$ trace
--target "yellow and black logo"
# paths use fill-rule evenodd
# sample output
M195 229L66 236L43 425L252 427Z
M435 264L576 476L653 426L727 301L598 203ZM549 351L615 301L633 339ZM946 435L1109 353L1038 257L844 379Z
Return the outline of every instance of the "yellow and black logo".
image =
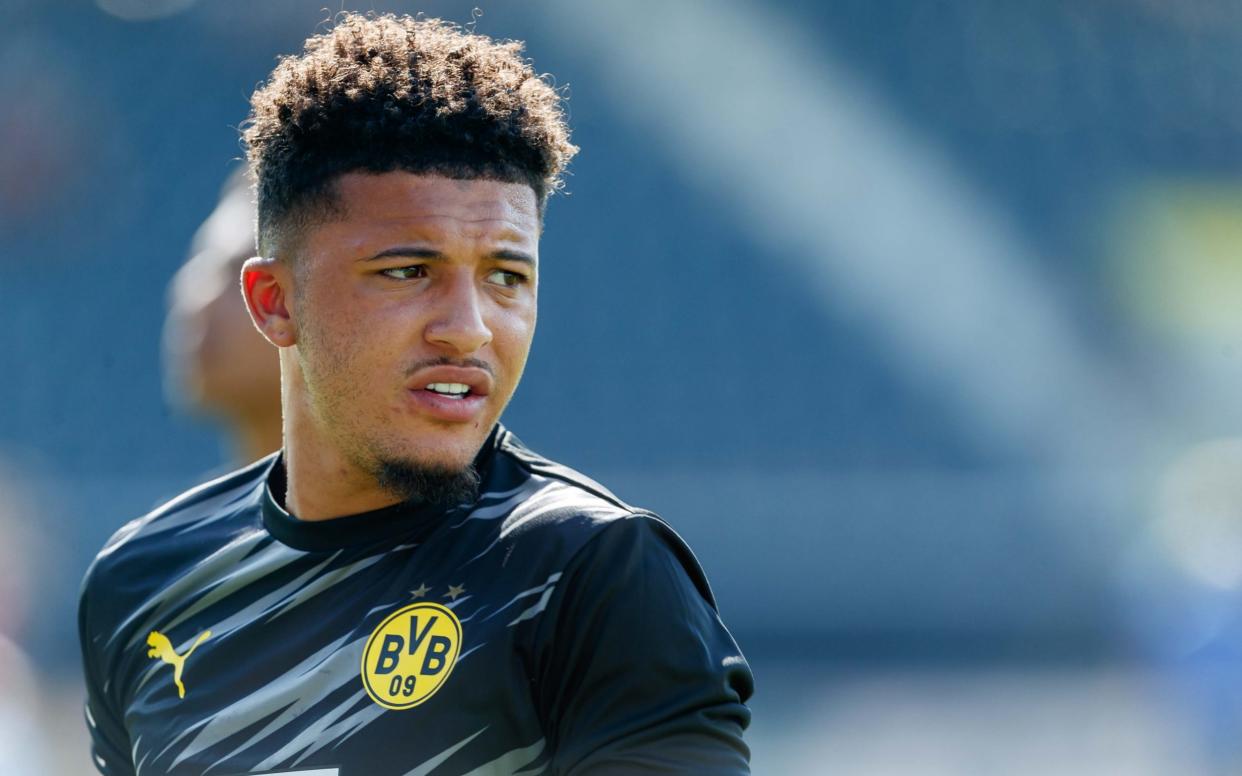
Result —
M362 654L361 673L364 686L372 699L383 707L396 710L412 708L426 701L445 683L459 654L462 640L462 625L451 609L437 603L421 602L404 607L385 618L369 637Z

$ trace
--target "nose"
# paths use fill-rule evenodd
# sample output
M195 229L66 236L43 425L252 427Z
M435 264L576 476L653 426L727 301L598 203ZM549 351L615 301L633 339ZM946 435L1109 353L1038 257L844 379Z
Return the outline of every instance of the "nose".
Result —
M428 342L461 355L477 352L491 341L492 333L483 317L482 301L471 271L463 270L452 274L438 298L436 312L424 331Z

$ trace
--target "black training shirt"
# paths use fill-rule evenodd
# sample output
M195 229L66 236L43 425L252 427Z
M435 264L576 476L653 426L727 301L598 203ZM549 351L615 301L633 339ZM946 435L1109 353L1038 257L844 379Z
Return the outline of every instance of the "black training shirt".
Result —
M407 503L329 521L302 522L282 508L284 470L279 454L191 491L120 530L102 550L84 580L79 614L95 765L106 776L289 774L308 776L418 776L540 774L748 774L748 750L742 739L753 681L748 665L719 618L711 591L691 551L658 516L628 506L583 475L539 457L499 425L480 452L481 496L474 504L443 511Z

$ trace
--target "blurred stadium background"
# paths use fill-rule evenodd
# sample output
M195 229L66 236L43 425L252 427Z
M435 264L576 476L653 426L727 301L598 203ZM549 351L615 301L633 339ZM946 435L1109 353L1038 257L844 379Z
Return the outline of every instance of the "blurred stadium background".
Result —
M677 0L484 2L346 5L445 16L493 36L525 39L536 66L567 86L579 155L565 195L552 201L543 243L542 318L527 376L505 420L528 443L664 514L697 551L758 678L751 740L756 774L1242 774L1242 5L1224 0L993 3L986 0ZM74 618L77 584L94 551L123 522L224 466L217 430L169 409L161 392L159 341L167 285L241 151L236 136L253 86L339 8L291 0L7 0L0 36L0 579L0 759L9 774L87 774Z

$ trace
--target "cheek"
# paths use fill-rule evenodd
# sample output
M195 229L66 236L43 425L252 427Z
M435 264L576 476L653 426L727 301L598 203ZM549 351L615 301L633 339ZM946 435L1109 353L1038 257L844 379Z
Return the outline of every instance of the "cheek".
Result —
M387 385L389 376L402 365L402 356L408 348L409 334L415 325L409 307L368 304L345 291L333 293L330 289L325 296L306 300L299 312L298 332L300 349L317 374L327 379L348 381L351 394Z
M533 303L527 307L507 310L498 319L493 330L493 334L496 350L503 362L515 379L519 376L530 349L536 323L536 308Z
M296 329L298 352L309 381L316 383L330 382L337 376L349 369L350 353L348 329L351 325L342 311L347 306L337 306L330 297L308 293L296 303L296 315L294 322Z

